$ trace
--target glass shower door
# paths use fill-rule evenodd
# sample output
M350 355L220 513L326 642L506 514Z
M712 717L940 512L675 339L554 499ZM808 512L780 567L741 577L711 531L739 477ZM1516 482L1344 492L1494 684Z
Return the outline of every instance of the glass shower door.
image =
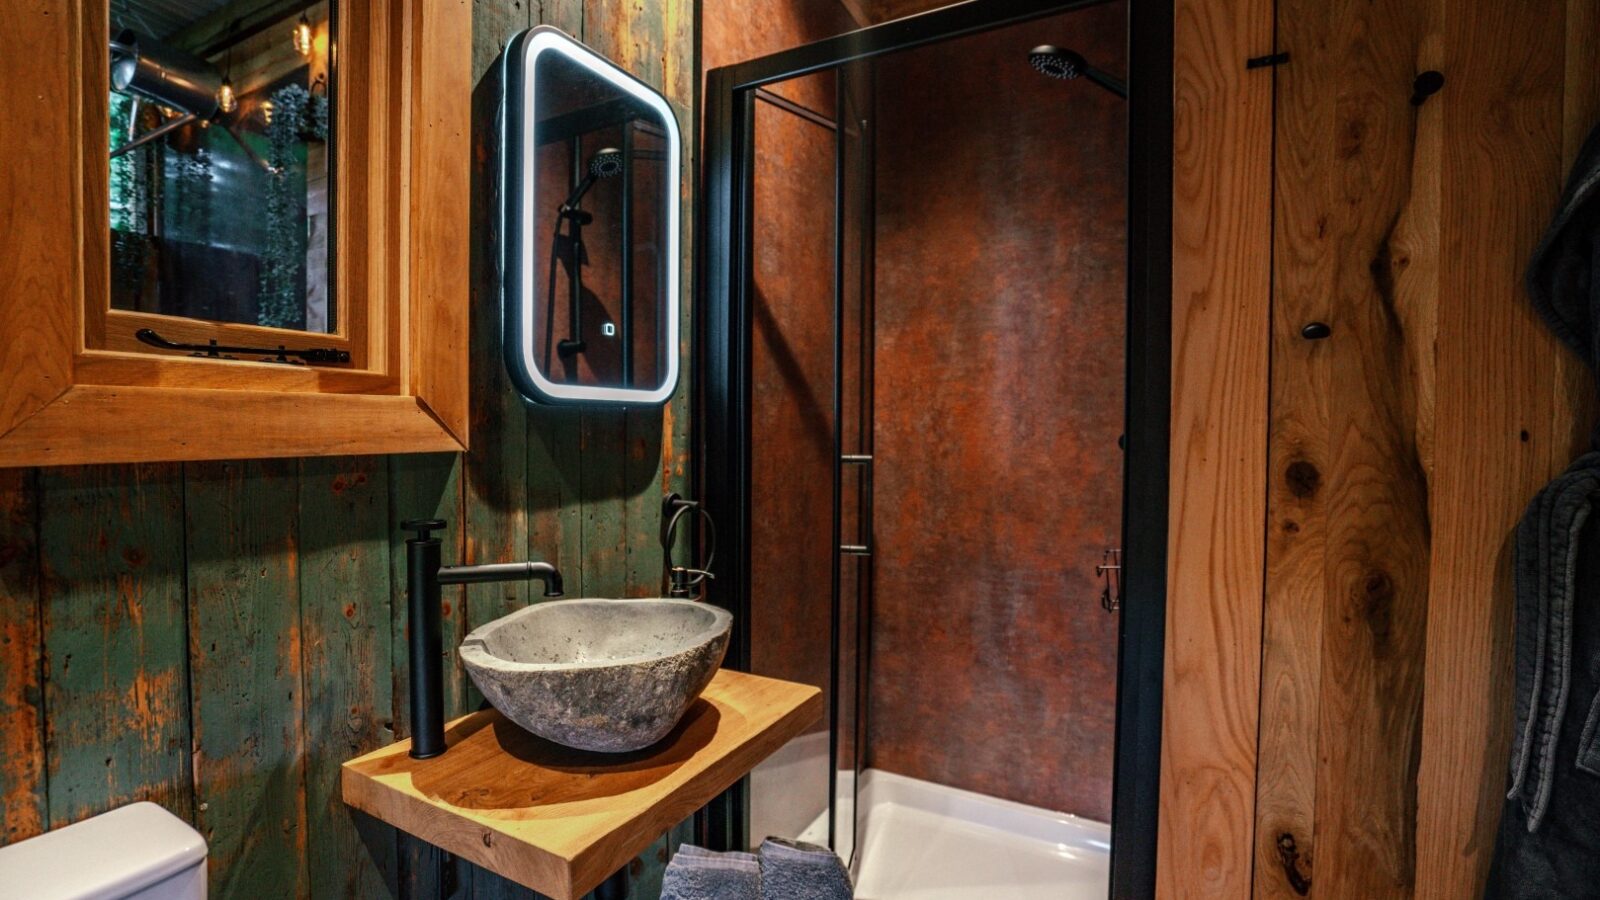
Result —
M823 690L827 709L818 727L794 740L751 774L749 842L777 834L831 846L848 862L854 850L856 777L863 757L865 607L871 583L871 441L870 171L861 79L849 69L792 79L757 91L754 113L755 160L752 174L750 663L752 672L815 685Z

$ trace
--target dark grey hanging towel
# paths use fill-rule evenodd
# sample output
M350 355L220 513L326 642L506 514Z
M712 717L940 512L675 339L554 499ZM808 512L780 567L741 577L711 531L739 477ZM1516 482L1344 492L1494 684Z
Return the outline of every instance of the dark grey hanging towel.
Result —
M1515 711L1509 787L1485 896L1494 900L1600 897L1600 530L1596 507L1600 499L1600 451L1584 455L1533 499L1518 526L1515 544ZM1551 329L1595 371L1600 356L1600 191L1600 131L1590 135L1571 174L1558 213L1534 255L1527 274L1527 288L1534 306Z

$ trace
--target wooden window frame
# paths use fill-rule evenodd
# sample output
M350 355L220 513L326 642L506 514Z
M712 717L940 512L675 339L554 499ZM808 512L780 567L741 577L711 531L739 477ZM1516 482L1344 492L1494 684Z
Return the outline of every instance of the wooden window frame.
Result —
M16 45L34 48L31 65L0 73L0 86L24 99L0 115L0 229L6 249L0 252L0 466L465 450L468 442L468 266L471 10L466 0L366 0L341 6L336 106L335 287L343 321L335 336L109 310L108 115L108 12L104 0L46 0L0 17ZM132 330L148 324L172 339L346 347L353 364L336 367L198 358L150 349L131 340Z

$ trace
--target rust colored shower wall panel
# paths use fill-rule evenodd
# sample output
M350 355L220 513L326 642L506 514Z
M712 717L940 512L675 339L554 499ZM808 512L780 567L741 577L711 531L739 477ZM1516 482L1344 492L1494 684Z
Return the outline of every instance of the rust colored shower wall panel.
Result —
M868 752L873 766L966 789L1105 820L1110 808L1116 665L1116 618L1099 608L1095 566L1120 535L1125 283L1125 111L1122 101L1084 81L1052 82L1029 68L1025 53L1040 42L1072 47L1111 72L1124 72L1125 5L1118 3L903 53L883 60L878 69L876 332L876 542Z
M854 30L860 26L837 0L704 0L702 15L702 52L704 69L709 70L741 62ZM834 81L831 71L772 85L768 89L793 101L828 115L834 104Z
M752 438L751 643L753 671L828 688L833 552L833 246L834 132L774 106L756 105L755 226Z

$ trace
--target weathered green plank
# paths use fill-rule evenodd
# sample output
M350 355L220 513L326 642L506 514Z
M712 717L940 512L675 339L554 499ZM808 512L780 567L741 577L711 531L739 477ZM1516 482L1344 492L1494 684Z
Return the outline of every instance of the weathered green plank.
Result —
M497 132L492 126L501 88L490 67L508 39L530 25L530 11L524 3L484 0L474 4L473 65L477 82L473 98L473 128L471 280L472 303L471 434L465 469L465 562L471 564L525 559L529 546L527 509L528 483L527 421L524 402L512 388L499 355L499 286L493 239L495 231L491 169ZM524 606L536 594L526 583L468 586L466 598L466 615L469 629ZM492 900L532 897L532 892L488 872L461 864L462 881L470 881L470 897ZM470 689L469 703L482 701L475 689Z
M306 794L309 882L313 897L388 898L398 891L395 833L355 814L340 798L340 765L346 760L392 742L392 628L389 591L390 559L387 463L378 457L304 459L300 464L298 509L300 554L301 642L305 684Z
M531 405L527 407L527 487L528 547L530 557L550 561L563 571L568 597L584 596L582 548L583 531L580 486L581 477L579 439L581 412L571 408ZM549 24L581 39L583 32L583 0L543 0L531 9L533 24Z
M691 356L694 301L692 274L695 260L694 217L698 175L695 101L699 82L699 56L695 53L698 3L693 0L668 0L664 5L663 90L673 106L684 134L681 201L681 215L680 294L680 384L665 410L661 451L661 483L656 486L662 493L690 494L692 430L693 366ZM684 533L674 551L676 559L690 560L691 544ZM694 565L703 562L696 556Z
M153 800L186 819L193 819L186 671L181 469L173 464L44 469L40 472L39 523L45 669L44 677L49 827L58 827L135 800Z
M563 571L568 597L583 596L581 497L579 493L580 461L578 438L580 413L573 409L548 406L529 406L527 410L528 431L527 510L529 558L550 561Z
M626 414L622 409L584 408L580 415L580 489L582 525L581 569L583 595L597 597L618 597L623 595L627 583L626 480Z
M556 27L581 40L584 36L584 0L539 0L535 8L531 9L532 21L536 24L547 24Z
M661 503L670 482L664 476L664 459L670 414L667 407L657 408L629 408L625 415L624 429L626 442L623 463L624 493L622 507L623 539L626 545L625 574L622 595L636 597L661 596L664 589L663 581L664 561L659 542ZM686 556L681 561L684 565L690 562Z
M583 408L580 425L580 490L583 528L582 549L583 591L587 596L623 597L629 582L628 500L644 487L630 484L630 476L638 480L639 472L628 468L628 412L614 407ZM585 43L629 71L636 71L635 58L640 47L659 49L659 34L631 32L626 0L584 0L583 13ZM648 71L639 76L650 83Z
M528 10L519 4L489 1L475 4L473 65L478 80L473 99L473 117L472 216L471 289L472 297L471 434L466 463L466 562L470 564L519 560L527 554L527 429L524 402L511 387L498 351L500 336L499 289L493 242L492 165L494 142L498 139L493 124L499 89L490 67L509 37L529 25ZM467 592L468 627L474 627L525 605L530 592L524 583L470 586ZM474 690L470 695L474 703L480 699Z
M421 454L388 457L389 481L390 600L392 623L392 678L393 728L396 739L409 737L409 685L408 610L405 537L400 524L407 519L439 518L447 522L447 529L439 535L443 545L443 562L448 565L461 561L464 552L463 519L462 459L460 454ZM455 651L465 634L464 590L459 586L443 588L441 619L445 655L450 663L443 667L443 696L446 719L467 713L466 678ZM441 852L421 840L397 832L401 896L418 900L465 896L464 890L452 894L443 891Z
M197 824L209 840L213 892L222 897L300 897L308 895L304 709L297 534L297 467L293 460L206 462L189 466L185 502L189 565L189 615Z
M689 280L684 278L680 388L666 407L619 410L585 410L581 421L584 592L597 596L650 596L660 594L663 558L659 547L660 503L667 491L686 491L689 460L688 403ZM646 5L626 0L586 0L584 41L665 94L679 106L680 122L688 135L693 132L692 101L694 87L693 4L683 1ZM631 897L641 900L659 897L661 876L670 853L688 832L687 823L674 829L631 863ZM689 246L691 197L685 194L683 260L691 259Z
M38 587L37 500L37 471L30 469L0 469L0 846L33 836L45 829L47 808L45 773L43 699L43 635Z

